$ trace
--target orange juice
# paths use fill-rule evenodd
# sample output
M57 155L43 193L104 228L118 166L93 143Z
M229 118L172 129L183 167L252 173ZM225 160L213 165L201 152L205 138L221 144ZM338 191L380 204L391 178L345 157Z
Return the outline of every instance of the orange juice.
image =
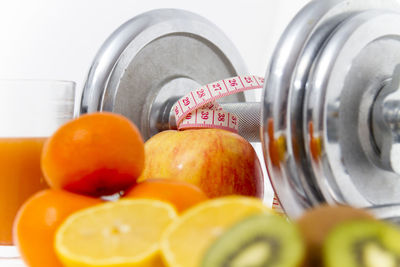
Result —
M12 227L14 218L19 208L26 199L36 192L47 187L46 183L41 172L40 165L40 158L43 145L46 138L0 138L0 245L12 245Z

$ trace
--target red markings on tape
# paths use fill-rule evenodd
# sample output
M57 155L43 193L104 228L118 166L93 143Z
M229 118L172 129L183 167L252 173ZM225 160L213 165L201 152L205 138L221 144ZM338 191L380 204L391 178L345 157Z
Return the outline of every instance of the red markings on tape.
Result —
M248 75L250 76L239 76L217 81L201 87L191 92L178 100L173 109L174 111L178 129L199 128L218 128L227 130L237 132L240 123L236 115L222 110L221 106L215 101L220 98L240 92L262 88L264 80L262 77Z

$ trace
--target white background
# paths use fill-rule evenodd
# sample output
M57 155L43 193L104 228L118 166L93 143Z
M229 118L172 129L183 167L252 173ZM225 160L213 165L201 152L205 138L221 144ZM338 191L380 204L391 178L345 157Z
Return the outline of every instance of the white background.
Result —
M196 1L172 0L53 0L0 0L0 79L55 79L76 81L77 87L77 97L79 97L90 65L97 51L107 37L124 22L138 14L155 8L181 8L200 14L218 26L234 43L247 64L250 74L264 76L274 47L285 27L301 7L306 4L307 0L245 0L229 1L207 0ZM272 192L266 176L266 202L271 204ZM21 263L0 262L0 266L22 266ZM258 146L259 158L263 162L261 151Z

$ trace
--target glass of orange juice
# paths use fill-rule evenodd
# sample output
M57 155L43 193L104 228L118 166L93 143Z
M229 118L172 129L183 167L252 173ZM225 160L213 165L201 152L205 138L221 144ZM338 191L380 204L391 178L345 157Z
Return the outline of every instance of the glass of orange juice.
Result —
M0 80L0 258L18 257L17 249L13 246L12 235L12 227L14 218L19 208L27 198L36 192L47 187L40 168L40 158L42 147L46 139L61 125L74 117L75 83L67 81L21 80Z

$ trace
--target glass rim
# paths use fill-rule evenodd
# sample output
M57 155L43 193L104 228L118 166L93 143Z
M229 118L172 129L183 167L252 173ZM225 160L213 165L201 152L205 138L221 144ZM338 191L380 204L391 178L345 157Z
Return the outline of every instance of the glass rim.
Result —
M0 130L0 137L34 137L49 136L59 127L67 121L74 118L76 114L76 85L75 81L57 80L21 79L0 79L0 118L0 125L8 125Z

